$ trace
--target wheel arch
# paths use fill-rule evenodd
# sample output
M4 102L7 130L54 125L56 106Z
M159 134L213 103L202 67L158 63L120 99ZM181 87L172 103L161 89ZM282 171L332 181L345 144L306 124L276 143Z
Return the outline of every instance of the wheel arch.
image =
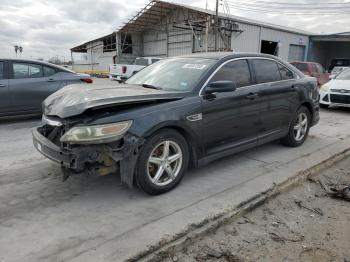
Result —
M310 121L310 123L312 123L314 118L314 112L313 108L312 103L308 101L304 101L300 106L299 108L303 106L307 108L309 110L311 118Z
M189 128L182 125L177 122L166 122L168 123L163 123L160 125L156 126L149 130L144 134L144 138L146 138L146 139L156 133L159 132L164 129L171 129L176 131L182 135L185 139L188 145L190 154L190 164L194 166L197 166L198 159L199 159L201 154L200 145L198 139L198 137Z

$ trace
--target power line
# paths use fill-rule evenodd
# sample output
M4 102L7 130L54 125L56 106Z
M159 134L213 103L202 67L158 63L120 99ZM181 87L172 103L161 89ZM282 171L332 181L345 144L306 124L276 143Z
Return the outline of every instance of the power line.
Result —
M316 11L327 10L333 9L338 11L339 10L349 9L350 7L350 5L346 6L339 7L325 6L320 6L314 7L310 6L302 7L279 6L270 6L252 3L249 3L237 0L238 1L233 1L235 2L228 1L228 4L233 5L241 5L244 7L258 8L267 9L267 8L277 10L305 10L309 11L316 10Z
M237 1L234 3L229 1L228 0L227 5L232 8L245 11L259 12L263 12L273 14L281 14L296 15L300 14L317 15L325 15L346 14L350 14L350 9L343 8L340 10L333 8L329 8L307 9L279 8L264 7L264 6L252 4L243 3L239 1Z
M350 5L350 1L348 2L323 2L317 1L310 3L310 0L308 3L302 2L292 2L294 3L286 2L279 2L269 1L265 1L255 0L257 1L243 2L246 4L257 4L272 5L291 6L303 7L304 6L310 6L315 7L323 5L345 5ZM229 0L228 2L230 2ZM235 0L234 2L236 2Z

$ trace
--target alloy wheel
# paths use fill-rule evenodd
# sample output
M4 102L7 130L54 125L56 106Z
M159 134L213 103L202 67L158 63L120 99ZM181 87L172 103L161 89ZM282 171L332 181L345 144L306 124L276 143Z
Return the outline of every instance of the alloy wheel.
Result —
M296 125L295 123L294 130L294 139L299 142L299 141L303 140L305 136L308 129L308 118L306 113L300 113L297 118Z
M151 153L147 163L147 172L150 179L154 185L159 186L165 186L174 181L180 172L182 166L183 158L182 151L179 145L174 141L167 140L160 143L154 147Z

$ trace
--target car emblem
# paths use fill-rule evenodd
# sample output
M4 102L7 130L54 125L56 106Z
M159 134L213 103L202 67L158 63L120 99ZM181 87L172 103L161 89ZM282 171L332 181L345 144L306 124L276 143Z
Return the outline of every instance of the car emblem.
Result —
M187 120L193 122L202 120L202 113L197 114L191 115L186 117Z

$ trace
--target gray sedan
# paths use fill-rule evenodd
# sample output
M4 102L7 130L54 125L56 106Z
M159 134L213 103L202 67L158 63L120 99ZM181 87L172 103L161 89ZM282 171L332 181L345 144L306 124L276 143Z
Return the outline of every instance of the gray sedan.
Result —
M65 68L51 64L32 60L12 59L0 59L0 116L41 113L41 104L45 99L46 97L67 85L75 83L92 83L92 80L90 76L86 74L78 74Z

